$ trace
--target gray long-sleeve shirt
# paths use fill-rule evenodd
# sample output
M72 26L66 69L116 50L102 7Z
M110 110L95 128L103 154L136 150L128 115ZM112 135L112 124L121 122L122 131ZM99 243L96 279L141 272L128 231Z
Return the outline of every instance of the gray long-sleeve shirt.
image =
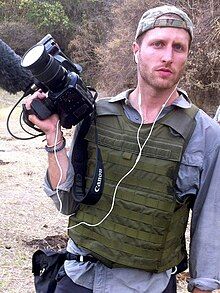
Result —
M203 290L214 290L220 288L220 237L218 236L220 229L220 190L218 186L220 175L220 126L201 110L196 114L196 127L183 156L180 167L176 184L176 192L180 202L188 195L195 197L195 201L192 213L189 262L191 279L190 279L188 288L190 292L195 286ZM158 274L149 273L141 270L122 268L118 268L110 269L99 262L95 264L87 263L78 263L74 261L65 261L65 269L68 276L76 283L91 289L96 293L119 292L129 293L134 292L158 293L163 291L167 286L171 274L171 270ZM60 195L65 213L71 214L71 207L73 204L69 191L73 183L73 177L74 171L70 162L67 179L63 184L59 186ZM124 107L124 111L127 117L134 122L140 123L141 118L138 112L130 106L127 100L129 90L111 99L112 103L121 100L125 100ZM160 118L172 109L174 105L183 108L191 107L190 103L182 93L171 106L165 108L162 112ZM59 202L56 192L50 188L50 185L46 177L45 182L45 191L54 201L59 210ZM70 252L84 255L89 252L84 249L77 247L74 242L70 238L67 248Z

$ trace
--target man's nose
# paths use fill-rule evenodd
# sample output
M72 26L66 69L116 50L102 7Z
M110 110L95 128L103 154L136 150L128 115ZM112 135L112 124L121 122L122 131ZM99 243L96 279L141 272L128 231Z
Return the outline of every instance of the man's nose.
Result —
M162 56L162 61L168 63L172 63L173 61L173 49L169 47L165 48L164 48Z

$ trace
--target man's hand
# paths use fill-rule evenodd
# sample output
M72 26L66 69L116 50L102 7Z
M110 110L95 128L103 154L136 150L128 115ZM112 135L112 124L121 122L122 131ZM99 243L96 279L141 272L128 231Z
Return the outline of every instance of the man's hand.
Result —
M55 135L57 129L57 125L59 118L57 114L54 114L47 118L48 119L43 120L37 119L39 118L34 115L29 115L28 118L30 122L31 122L38 127L45 133L47 140L48 145L50 145L54 143ZM42 100L46 98L46 94L40 90L36 92L31 96L26 99L25 106L27 110L31 108L31 104L33 100L37 98ZM60 126L59 124L58 131L58 140L60 140L62 136L60 128Z

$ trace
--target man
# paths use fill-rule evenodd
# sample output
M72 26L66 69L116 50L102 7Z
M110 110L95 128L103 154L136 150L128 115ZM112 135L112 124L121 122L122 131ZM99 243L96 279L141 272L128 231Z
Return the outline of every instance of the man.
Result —
M64 139L55 115L42 122L32 115L28 118L46 133L49 164L45 186L46 192L54 201L58 209L70 216L68 231L70 238L67 249L74 255L81 255L80 260L67 260L64 266L65 274L58 284L55 292L133 292L166 293L176 292L175 274L186 268L185 232L190 207L192 211L191 236L189 262L191 279L188 288L192 293L211 292L220 287L220 241L217 235L220 227L219 210L220 206L218 185L219 173L219 162L220 131L218 125L202 111L192 105L186 93L177 87L184 70L193 36L193 24L187 15L181 10L173 6L166 5L147 10L139 22L133 47L134 58L137 65L137 87L126 91L114 97L98 101L96 124L92 124L85 138L88 143L88 154L86 180L87 191L90 187L95 169L97 144L95 140L96 127L98 131L98 144L104 164L105 182L103 193L100 200L94 205L82 203L78 204L74 191L78 176L73 184L74 173L72 164L78 157L75 147L80 127L76 130L72 153L69 160L66 154ZM46 98L42 92L37 92L25 103L28 110L33 98Z

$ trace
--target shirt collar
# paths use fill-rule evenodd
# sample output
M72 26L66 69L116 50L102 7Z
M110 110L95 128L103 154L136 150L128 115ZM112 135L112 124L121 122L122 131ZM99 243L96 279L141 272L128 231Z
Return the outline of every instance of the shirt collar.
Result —
M187 93L182 89L178 88L177 90L179 94L179 96L173 101L172 105L178 106L178 107L186 109L191 107L192 103L189 98ZM125 103L128 104L128 100L129 94L135 89L129 89L120 93L114 97L113 97L108 101L112 103L119 101L125 100Z

